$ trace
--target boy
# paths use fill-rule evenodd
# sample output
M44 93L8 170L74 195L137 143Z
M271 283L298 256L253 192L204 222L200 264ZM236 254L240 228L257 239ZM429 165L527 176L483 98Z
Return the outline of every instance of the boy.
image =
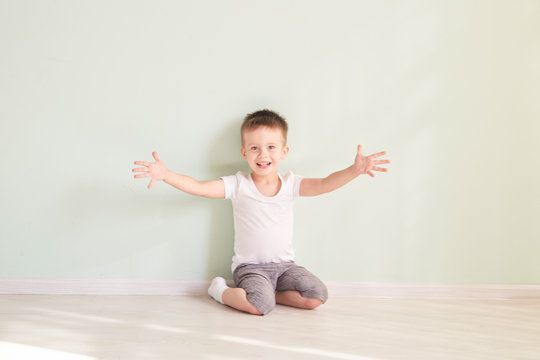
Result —
M299 196L315 196L335 190L363 173L374 177L373 171L388 171L376 165L389 163L389 160L374 160L387 153L381 152L368 156L362 156L362 148L359 144L354 164L325 178L303 178L290 172L284 175L278 174L278 164L288 155L287 137L288 125L284 118L271 110L262 110L247 115L241 128L242 142L241 153L251 169L251 174L238 173L232 176L225 176L217 180L199 181L188 176L177 174L167 169L157 154L153 153L155 163L138 161L134 163L145 167L132 169L138 173L135 178L151 177L148 189L157 181L161 180L189 194L212 198L231 199L233 206L235 237L232 269L236 288L229 288L222 277L214 277L208 290L209 295L217 301L239 310L256 315L266 315L274 308L276 303L306 309L313 309L327 301L327 288L315 275L294 263L294 253L292 245L293 223L292 201Z

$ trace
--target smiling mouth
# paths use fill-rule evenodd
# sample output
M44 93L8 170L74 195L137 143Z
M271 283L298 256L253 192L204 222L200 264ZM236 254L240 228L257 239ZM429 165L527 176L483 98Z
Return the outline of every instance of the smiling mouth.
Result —
M262 169L269 167L271 164L271 162L260 162L255 164L260 168L264 168Z

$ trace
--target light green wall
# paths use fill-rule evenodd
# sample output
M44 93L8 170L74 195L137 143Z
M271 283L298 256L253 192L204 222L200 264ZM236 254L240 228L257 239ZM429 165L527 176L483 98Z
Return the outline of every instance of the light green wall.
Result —
M540 150L540 1L135 1L14 1L0 1L0 153L2 157L0 185L0 278L93 278L208 279L218 274L230 277L233 229L230 202L191 197L161 183L148 192L145 181L132 179L133 160L151 160L151 151L157 151L170 168L205 180L247 169L239 153L238 127L244 114L267 106L280 112L289 119L291 153L281 168L307 176L323 176L350 165L360 142L368 153L387 149L391 172L372 178L364 176L333 194L297 200L295 238L297 260L328 281L351 281L540 284Z

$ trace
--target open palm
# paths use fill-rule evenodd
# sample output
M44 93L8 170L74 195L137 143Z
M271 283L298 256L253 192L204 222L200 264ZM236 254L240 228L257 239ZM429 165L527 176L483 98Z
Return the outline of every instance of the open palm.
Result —
M148 187L149 190L155 182L164 179L167 171L167 169L165 165L156 152L153 152L152 155L156 161L153 163L142 161L135 161L134 164L144 166L144 168L135 168L131 171L141 173L133 176L136 178L152 177Z
M377 165L390 163L390 160L376 160L376 158L380 157L386 154L385 150L365 157L362 153L362 146L358 144L357 154L355 160L354 165L360 172L360 174L367 174L373 177L375 176L373 171L387 172L388 170L384 168L376 166Z

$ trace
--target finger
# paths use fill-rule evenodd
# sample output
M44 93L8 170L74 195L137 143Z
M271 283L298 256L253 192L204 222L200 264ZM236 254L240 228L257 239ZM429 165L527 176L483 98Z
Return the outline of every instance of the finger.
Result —
M360 154L362 153L362 145L358 144L357 149L357 153Z
M377 167L373 167L372 170L384 172L385 172L389 171L385 168Z
M149 166L151 163L143 161L135 161L134 164L136 165Z
M148 172L148 168L135 168L131 170L133 171L131 172Z
M375 158L385 155L386 155L386 151L384 151L370 155L370 157Z
M157 152L153 152L152 154L155 160L157 161L161 161L161 160L158 155Z
M152 176L148 173L144 173L146 174L140 174L134 175L134 178L143 178Z
M390 163L390 160L374 160L374 162L372 163L377 164L386 164Z
M372 177L376 177L375 176L371 171L368 171L367 174Z
M156 180L152 178L151 182L149 183L148 188L149 190L151 188L155 181Z

